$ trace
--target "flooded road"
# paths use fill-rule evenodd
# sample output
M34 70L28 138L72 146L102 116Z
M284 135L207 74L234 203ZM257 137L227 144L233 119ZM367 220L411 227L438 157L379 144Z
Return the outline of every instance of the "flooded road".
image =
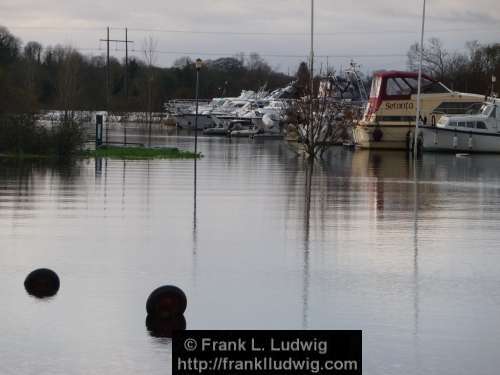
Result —
M0 176L0 374L170 374L171 341L152 337L145 327L145 303L150 291L163 284L177 284L188 294L187 323L188 329L363 329L363 368L365 374L494 374L500 366L500 232L500 156L488 155L458 158L453 155L426 154L415 169L402 152L331 150L325 163L315 163L312 177L306 164L286 143L199 137L198 146L205 157L197 162L195 190L194 161L168 160L141 161L91 160L59 168L27 162L1 161ZM42 267L54 268L61 279L61 290L53 299L41 302L27 295L22 283L31 270ZM155 131L154 144L193 148L192 136ZM128 139L146 143L144 136L129 131Z

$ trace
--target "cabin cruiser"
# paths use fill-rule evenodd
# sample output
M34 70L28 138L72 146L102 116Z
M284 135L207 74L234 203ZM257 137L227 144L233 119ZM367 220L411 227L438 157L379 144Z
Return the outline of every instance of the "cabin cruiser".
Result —
M500 153L500 99L491 99L484 103L480 110L479 114L473 115L447 116L442 116L435 126L431 126L427 125L419 127L417 147L422 147L426 151L448 151L465 153L482 152Z
M215 98L210 101L202 100L198 100L198 118L196 126L196 100L175 100L165 103L165 108L166 112L175 118L177 127L181 129L185 129L194 130L197 126L197 130L201 130L217 126L214 122L214 116L221 116L236 110L241 109L248 101L264 94L259 91L258 93L248 90L243 90L239 97L235 98Z
M415 128L417 97L418 73L395 71L382 71L374 74L370 96L362 118L354 127L354 139L357 146L363 148L400 149L408 149ZM423 74L421 82L421 115L423 123L433 125L437 124L443 115L474 113L478 111L485 97L481 95L453 92L441 83Z

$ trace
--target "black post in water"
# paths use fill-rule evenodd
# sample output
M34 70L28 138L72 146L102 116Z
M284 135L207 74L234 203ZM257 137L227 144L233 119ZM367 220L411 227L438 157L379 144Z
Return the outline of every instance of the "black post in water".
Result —
M96 136L95 140L96 148L102 145L102 141L103 123L103 116L101 115L96 115Z
M196 102L195 123L195 159L197 156L197 147L198 119L199 99L199 73L202 66L202 60L198 58L196 61Z

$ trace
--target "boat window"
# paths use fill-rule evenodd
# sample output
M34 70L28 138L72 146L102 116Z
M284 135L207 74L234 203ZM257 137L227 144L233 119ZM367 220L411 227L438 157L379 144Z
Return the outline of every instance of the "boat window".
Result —
M447 93L449 92L447 88L440 83L438 82L431 81L427 79L424 78L422 81L422 92L425 93Z
M451 91L443 85L443 84L439 82L435 82L425 78L423 78L421 82L422 82L421 87L421 93L448 93ZM408 77L403 79L411 89L411 94L416 94L418 91L418 78L412 78Z
M466 123L464 122L459 122L458 125L458 127L466 127Z
M487 129L486 124L483 122L477 122L477 128L480 129Z
M457 127L457 122L449 122L448 126L449 125L451 127Z
M369 96L374 98L379 96L382 81L382 77L377 77L373 80L370 94L371 95Z
M398 78L390 78L389 80L388 78L386 92L388 96L407 96L411 94L411 92L410 88L406 85L402 79Z
M475 123L473 122L467 122L467 128L475 128Z
M418 87L417 85L418 81L416 78L404 78L409 87L410 86L412 90L412 93L417 93Z
M434 113L442 113L451 115L453 114L476 113L476 110L472 109L479 103L469 102L442 102L438 107L433 110Z

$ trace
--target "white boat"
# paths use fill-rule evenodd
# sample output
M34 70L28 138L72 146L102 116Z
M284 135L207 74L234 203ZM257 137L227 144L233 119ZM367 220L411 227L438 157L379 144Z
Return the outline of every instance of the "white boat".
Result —
M415 127L418 79L418 72L383 71L374 73L370 97L362 119L354 127L354 138L356 145L362 148L387 149L407 149L409 145L408 140L413 138L413 132ZM421 93L421 114L424 124L435 125L443 115L458 115L470 113L474 113L484 100L484 96L480 95L455 92L449 89L441 83L423 74Z
M466 115L442 116L435 126L419 126L418 146L423 148L424 151L442 151L462 153L472 153L476 152L495 153L500 153L500 99L491 99L483 104L479 113L475 115Z
M245 119L235 120L231 121L229 127L228 131L228 135L232 137L247 138L253 136L257 131L251 120Z

